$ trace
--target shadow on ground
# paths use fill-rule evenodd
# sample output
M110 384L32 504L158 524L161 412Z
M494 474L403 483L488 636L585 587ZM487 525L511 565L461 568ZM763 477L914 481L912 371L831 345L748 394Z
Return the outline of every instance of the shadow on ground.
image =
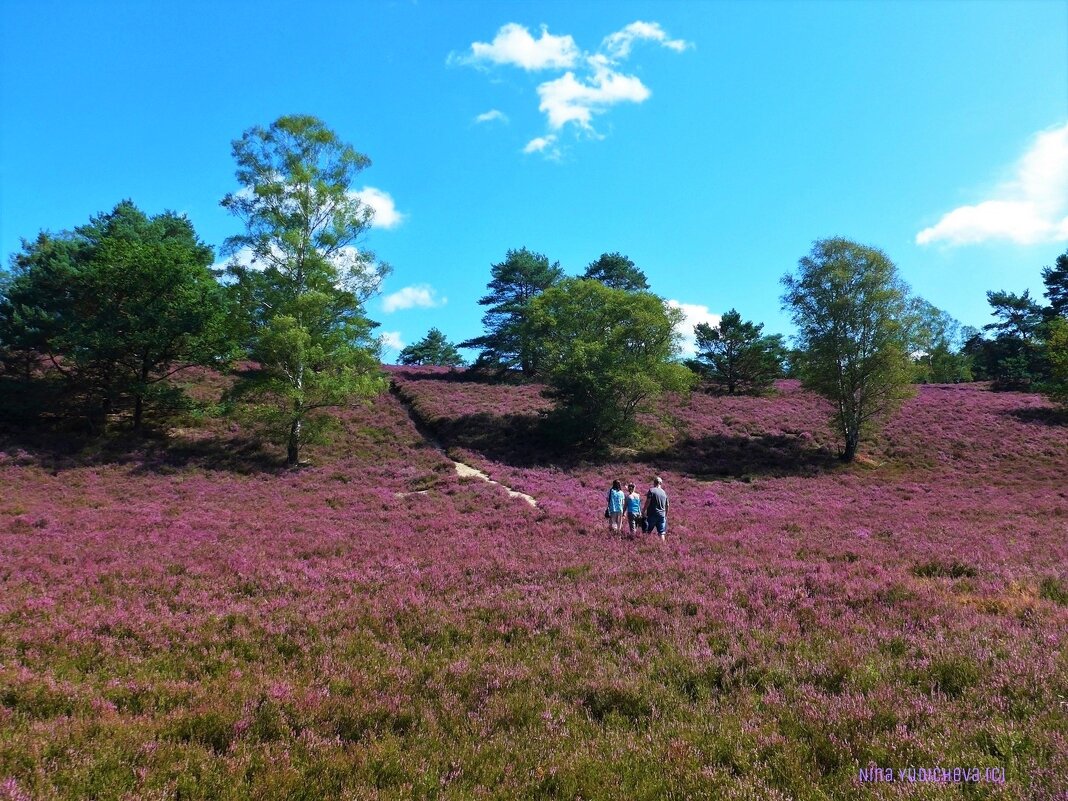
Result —
M740 436L710 435L705 437L687 438L657 453L646 453L636 457L635 461L653 461L664 469L702 479L756 476L797 476L816 475L836 468L841 464L836 453L795 436L778 435Z
M56 474L65 470L111 465L128 466L138 473L165 473L189 467L241 474L278 473L285 469L283 455L258 440L244 437L225 437L213 436L195 440L152 433L146 436L136 436L126 433L96 437L67 435L61 436L51 432L24 432L20 437L8 431L1 431L0 436L0 451L20 464L31 464Z
M1031 407L1009 410L1001 413L1027 423L1044 425L1054 427L1068 427L1068 409L1061 409L1053 407Z
M682 439L661 450L640 450L623 456L608 449L578 449L562 447L555 443L552 418L533 415L494 415L487 413L476 413L449 419L431 428L418 421L419 430L426 431L446 448L461 448L479 453L489 460L513 467L523 468L551 466L566 469L580 464L589 465L620 462L640 464L655 463L659 468L701 479L759 476L817 475L840 465L837 454L799 437L782 435L746 436L713 435Z

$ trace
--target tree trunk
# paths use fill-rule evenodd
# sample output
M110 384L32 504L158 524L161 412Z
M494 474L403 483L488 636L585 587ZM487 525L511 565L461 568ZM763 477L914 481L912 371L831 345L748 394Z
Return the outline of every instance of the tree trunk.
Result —
M302 431L304 363L300 363L296 369L295 383L298 393L293 405L293 417L289 434L287 454L287 464L292 467L297 465L299 460L300 440Z
M842 461L849 463L853 461L856 455L859 443L859 439L855 432L849 432L846 437L846 443L845 450L842 456Z
M298 464L300 443L299 443L301 424L300 418L296 418L292 422L289 435L287 453L287 466L294 466Z
M140 374L140 385L135 396L135 403L133 425L133 430L139 434L142 430L144 399L144 388L146 387L149 373L149 366L143 358Z
M101 402L100 413L101 420L100 427L100 432L103 434L107 433L108 427L108 418L112 411L112 401L109 394L105 394Z

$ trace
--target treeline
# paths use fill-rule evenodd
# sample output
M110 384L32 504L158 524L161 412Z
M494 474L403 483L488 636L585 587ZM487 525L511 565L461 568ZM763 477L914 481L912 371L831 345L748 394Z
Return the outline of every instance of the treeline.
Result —
M5 419L101 432L120 424L135 431L190 404L171 377L187 367L239 368L220 408L284 446L289 464L298 464L303 446L320 438L337 419L329 410L383 391L379 342L364 307L391 269L357 243L372 223L373 211L352 192L353 180L371 162L313 116L286 116L266 128L252 127L231 144L240 189L220 201L242 224L243 231L224 242L223 253L233 257L224 271L213 271L214 255L186 217L170 212L149 217L127 199L75 229L26 240L0 279L0 401ZM844 459L853 459L862 437L896 408L914 383L991 380L995 389L1038 389L1068 403L1068 252L1042 271L1047 304L1005 291L987 293L995 320L979 333L908 291L886 253L837 237L819 241L784 281L782 303L798 329L792 345L732 308L714 325L695 326L696 355L683 362L679 353L683 311L652 291L645 273L621 252L604 253L575 276L527 247L509 251L491 270L483 305L483 335L455 344L436 328L400 354L401 364L464 365L459 349L475 349L474 371L541 381L557 405L549 430L571 446L632 443L638 414L665 391L687 392L697 386L727 394L767 392L779 376L793 376L832 401Z
M1043 267L1041 274L1045 288L1044 297L1048 302L1044 305L1032 298L1028 290L1019 295L1005 291L989 291L987 297L995 321L983 327L990 337L975 331L965 342L963 351L969 359L976 378L992 381L995 389L1027 391L1037 389L1061 400L1068 394L1068 261L1067 252L1057 257L1055 265Z
M484 334L453 346L440 332L401 355L404 363L435 363L433 353L447 353L454 364L460 347L480 350L473 369L538 379L546 384L545 394L558 401L549 430L569 443L629 442L636 432L636 413L667 391L688 391L699 383L727 394L766 392L778 377L791 375L832 401L843 460L854 459L861 441L901 404L915 383L947 383L994 377L994 389L1040 387L1055 397L1065 398L1065 310L1067 253L1043 273L1051 306L1039 307L1026 294L988 293L998 322L986 327L996 335L990 341L910 291L885 252L841 238L816 241L811 252L800 260L798 273L785 276L782 303L798 329L792 350L781 335L764 334L762 324L746 320L732 307L714 327L702 322L694 328L697 356L679 363L681 311L650 291L646 275L620 253L605 253L578 277L567 277L558 263L525 248L508 251L504 262L492 265L487 294L482 298ZM1029 381L1008 380L1024 370Z
M319 438L335 419L326 410L382 392L386 384L380 369L380 347L363 307L377 290L390 269L357 243L371 223L374 212L351 191L354 178L371 163L313 116L286 116L266 128L252 127L231 145L240 191L225 196L221 203L243 223L244 231L226 241L222 252L236 256L219 275L212 271L214 251L199 240L188 218L169 212L149 218L128 200L70 232L44 233L24 244L0 282L0 351L4 363L4 417L50 421L61 431L83 426L98 433L121 420L140 432L148 415L165 416L188 402L169 376L194 365L223 368L245 359L254 369L237 370L235 383L224 399L223 408L285 447L289 465L298 463L302 446Z

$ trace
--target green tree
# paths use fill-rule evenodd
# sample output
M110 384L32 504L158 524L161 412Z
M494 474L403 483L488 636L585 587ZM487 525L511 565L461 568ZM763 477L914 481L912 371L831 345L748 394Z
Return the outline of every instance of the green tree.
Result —
M993 343L984 348L987 371L995 389L1004 390L1028 390L1033 384L1042 382L1046 378L1048 369L1042 345L1043 309L1026 291L1021 295L1003 291L991 291L986 294L996 321L983 327L995 334Z
M907 334L904 323L906 290L898 278L895 266L882 251L840 238L816 241L810 254L800 259L798 275L784 275L783 308L788 309L798 330L797 341L801 351L799 369L805 386L831 400L835 407L834 423L844 442L842 457L846 462L854 460L861 439L879 420L887 418L910 393L910 365Z
M759 393L769 388L775 379L782 375L786 351L781 335L762 335L763 324L743 321L740 314L733 308L723 315L718 326L713 327L706 323L700 323L694 328L697 350L694 362L697 372L732 395L739 393Z
M1068 319L1058 316L1051 320L1047 328L1046 350L1050 371L1050 380L1048 386L1048 393L1052 399L1068 406Z
M996 337L1006 336L1025 341L1032 341L1038 334L1043 318L1041 306L1031 298L1029 290L1020 295L1004 291L987 291L987 298L992 308L991 313L997 321L984 326L984 330L993 331Z
M1068 318L1068 250L1064 253L1058 256L1053 267L1043 267L1042 274L1044 284L1046 288L1044 294L1050 304L1045 311L1048 318L1058 316Z
M962 340L960 323L950 315L917 295L907 298L904 320L908 339L908 352L913 360L913 379L918 382L950 383L972 379L968 356L961 352Z
M582 278L596 280L611 288L620 289L627 291L647 291L649 287L645 274L637 268L632 260L617 252L604 253L595 261L589 264Z
M559 402L555 414L556 430L572 442L597 445L612 441L626 441L635 433L634 416L645 404L663 392L689 389L693 373L673 360L677 354L679 337L676 329L683 317L682 312L671 308L655 295L612 288L592 280L569 278L549 288L531 301L527 326L530 336L541 341L543 374L548 387L546 394Z
M55 235L42 232L33 242L24 241L22 251L13 258L13 272L0 309L0 325L6 340L20 351L42 354L97 408L95 418L103 428L111 414L126 400L132 401L133 429L141 430L146 402L163 380L179 370L195 364L216 364L229 353L224 292L209 269L213 259L212 249L199 241L188 218L168 212L149 218L130 201L122 201L110 213L98 215L73 231Z
M352 191L353 180L371 161L340 140L323 122L312 116L283 116L268 127L252 127L232 144L241 191L226 195L221 204L245 223L245 233L227 239L226 248L231 254L249 253L251 266L233 260L229 268L234 294L244 310L244 336L260 369L238 383L233 396L251 416L286 444L288 465L298 464L301 447L317 438L332 421L326 410L381 393L386 384L379 368L379 345L370 333L377 324L364 315L364 302L378 290L390 268L376 261L373 254L355 245L372 223L373 210Z
M489 292L477 302L489 308L483 316L482 321L486 334L460 343L459 347L482 349L474 367L504 370L518 367L525 376L537 375L539 367L539 342L530 335L526 324L530 302L541 293L561 280L563 273L558 262L552 263L543 255L522 248L518 250L509 250L504 261L491 267L491 281L487 284Z
M448 341L443 333L435 327L429 330L422 340L401 350L399 357L399 363L403 365L431 365L457 367L464 365L464 360L454 345Z

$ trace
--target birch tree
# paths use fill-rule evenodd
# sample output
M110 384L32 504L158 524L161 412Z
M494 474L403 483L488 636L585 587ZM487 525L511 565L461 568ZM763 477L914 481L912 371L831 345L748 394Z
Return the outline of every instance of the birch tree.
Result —
M862 437L883 420L911 393L907 329L905 323L907 291L890 259L882 251L840 238L816 241L810 254L799 261L799 273L782 278L786 290L782 300L797 327L798 367L804 386L828 398L835 406L834 423L843 440L842 460L853 461Z
M245 233L227 239L224 250L234 256L228 269L234 293L244 311L241 335L258 367L237 384L233 395L251 415L286 444L288 465L298 464L302 446L317 437L331 420L326 410L377 394L386 386L379 369L379 345L370 333L377 325L364 315L364 302L378 291L389 268L357 245L373 221L373 209L359 198L352 186L355 178L371 161L343 142L323 122L312 116L283 116L267 128L253 127L232 145L240 191L226 195L221 204L245 223Z

